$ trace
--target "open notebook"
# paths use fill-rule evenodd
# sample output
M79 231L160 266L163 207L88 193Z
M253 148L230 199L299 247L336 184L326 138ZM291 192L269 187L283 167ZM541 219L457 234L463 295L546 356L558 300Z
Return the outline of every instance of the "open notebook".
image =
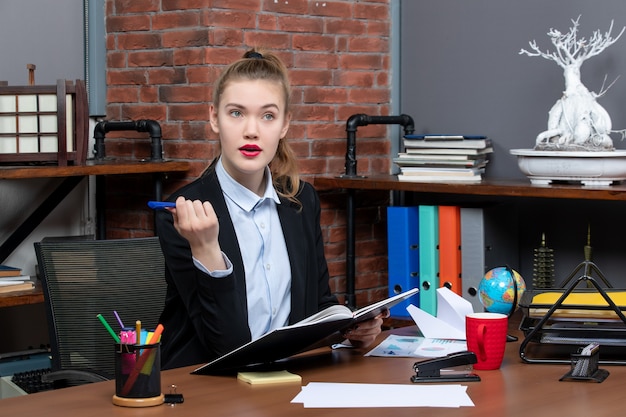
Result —
M360 322L368 320L417 293L419 289L415 288L405 292L354 311L343 305L335 305L327 308L295 324L276 329L192 371L196 374L207 374L240 369L250 365L268 363L291 356L317 346L319 342Z

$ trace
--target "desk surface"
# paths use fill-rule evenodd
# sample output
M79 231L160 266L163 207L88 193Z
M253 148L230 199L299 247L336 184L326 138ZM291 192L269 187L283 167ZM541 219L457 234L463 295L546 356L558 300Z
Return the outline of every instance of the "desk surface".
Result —
M302 405L289 403L301 389L299 384L251 386L231 376L201 376L188 374L194 367L163 371L162 376L163 393L169 392L169 386L174 383L185 398L185 403L173 407L165 405L138 410L114 406L111 402L115 382L110 381L66 389L1 400L2 415L24 416L43 415L50 417L87 414L91 417L118 416L259 416L277 417L286 416L340 416L379 417L392 414L396 416L478 416L482 417L495 416L521 417L550 415L601 416L621 415L624 406L623 393L623 381L626 376L626 366L601 366L611 373L603 383L583 382L559 382L559 378L569 370L569 365L523 364L518 355L519 341L508 344L502 369L494 371L476 371L483 381L467 383L469 394L476 407L449 408L343 409L304 409ZM303 385L312 382L341 382L410 384L409 379L413 374L412 366L416 359L363 357L361 352L345 350L330 352L324 349L290 361L285 368L303 376ZM415 328L399 329L403 334L414 334Z

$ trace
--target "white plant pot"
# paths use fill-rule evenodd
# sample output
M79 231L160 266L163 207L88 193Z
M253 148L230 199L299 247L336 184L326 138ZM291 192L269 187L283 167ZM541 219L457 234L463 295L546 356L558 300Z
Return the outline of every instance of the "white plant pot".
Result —
M587 186L606 186L626 179L626 150L621 150L598 152L566 151L538 151L531 149L513 149L509 152L517 157L519 169L530 179L532 184L544 185L549 184L553 181L575 181Z

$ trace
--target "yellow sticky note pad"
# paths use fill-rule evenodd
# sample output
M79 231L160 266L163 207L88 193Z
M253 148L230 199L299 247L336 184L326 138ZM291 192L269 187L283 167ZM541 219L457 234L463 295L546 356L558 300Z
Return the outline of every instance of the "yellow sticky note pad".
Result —
M262 384L289 383L301 383L302 379L300 375L294 374L284 370L283 371L261 372L239 372L237 376L238 379L253 385Z

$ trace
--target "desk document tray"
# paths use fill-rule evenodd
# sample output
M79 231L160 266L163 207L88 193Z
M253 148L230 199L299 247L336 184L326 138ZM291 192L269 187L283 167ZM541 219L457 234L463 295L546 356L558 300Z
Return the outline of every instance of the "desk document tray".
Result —
M523 361L529 363L570 363L570 356L577 349L590 343L598 343L603 347L603 359L599 360L601 364L626 365L626 358L619 354L626 345L626 317L623 312L626 308L626 289L601 288L593 277L581 276L567 288L559 288L530 291L526 291L519 302L524 315L520 327L526 337L520 345L520 356ZM581 281L592 285L578 289L575 289Z

